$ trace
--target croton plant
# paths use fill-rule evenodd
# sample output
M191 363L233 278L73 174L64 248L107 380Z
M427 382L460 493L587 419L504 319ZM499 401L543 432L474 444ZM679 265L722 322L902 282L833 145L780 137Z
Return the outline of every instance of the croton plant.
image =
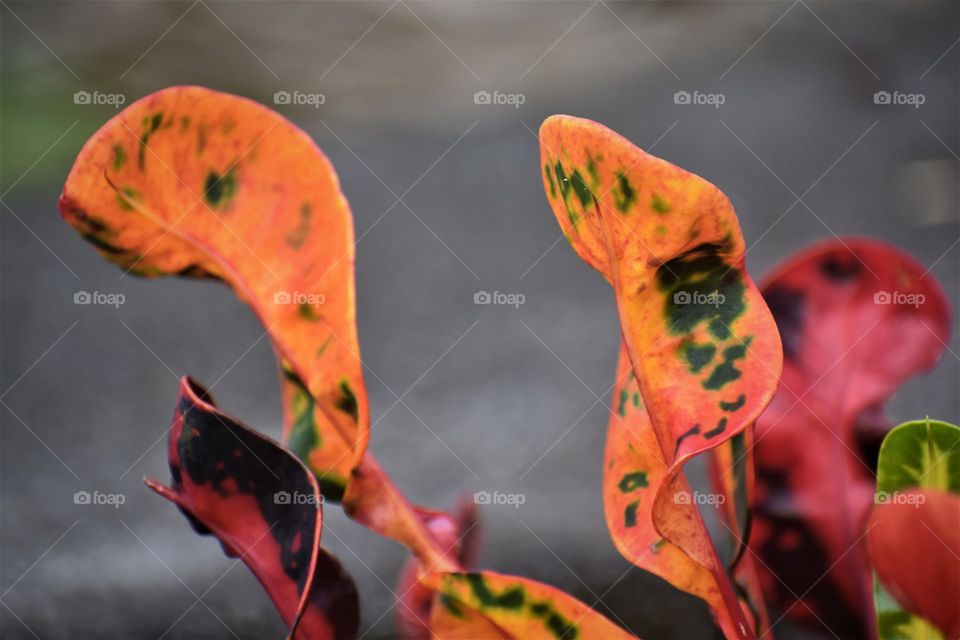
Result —
M625 559L706 602L725 638L767 638L784 615L839 637L958 637L960 629L960 428L928 419L891 429L882 412L886 401L905 380L935 365L949 336L950 307L932 275L903 251L873 240L840 237L805 250L779 266L759 288L745 269L746 244L730 200L711 183L645 152L597 122L554 115L540 129L542 178L547 200L574 251L612 285L620 321L620 345L604 462L603 499L610 536ZM145 97L111 119L82 148L59 200L63 217L108 260L136 275L202 277L220 279L251 307L266 328L278 359L284 410L284 442L274 442L221 411L201 383L182 378L169 439L170 486L148 479L146 485L176 505L198 533L211 534L254 572L295 639L353 638L359 633L358 590L340 564L321 547L323 505L339 504L351 519L409 548L412 559L399 580L397 634L407 638L611 639L635 637L587 605L545 583L472 568L477 546L475 506L467 503L448 513L411 504L368 452L370 420L355 321L354 238L351 213L331 163L304 132L275 112L247 99L195 87L173 87ZM683 465L706 453L723 535L713 540ZM291 304L287 291L315 293Z

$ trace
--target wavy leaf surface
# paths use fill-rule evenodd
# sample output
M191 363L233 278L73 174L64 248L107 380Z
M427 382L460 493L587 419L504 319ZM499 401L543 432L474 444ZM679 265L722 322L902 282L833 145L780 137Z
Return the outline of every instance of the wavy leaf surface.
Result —
M331 164L305 133L278 114L250 100L197 87L174 87L157 92L129 105L86 142L69 175L59 203L63 217L106 258L133 273L145 276L180 275L221 279L254 310L266 328L282 365L287 424L285 437L293 450L317 473L328 496L336 498L367 447L369 420L355 325L352 217Z
M148 479L148 487L175 503L199 533L215 535L228 555L240 558L261 582L295 639L312 640L355 637L359 623L359 605L355 585L336 560L320 547L322 524L322 499L315 476L298 459L275 442L252 431L219 411L204 388L184 377L169 439L169 462L172 479L172 488Z
M646 153L616 133L592 121L568 116L552 116L543 123L540 133L544 186L554 213L575 251L613 284L626 346L660 446L671 468L737 434L754 421L772 397L781 368L781 346L772 317L744 266L745 245L734 210L722 192L704 179Z
M619 366L613 421L608 435L605 501L608 524L618 547L627 558L708 601L727 637L745 637L752 634L696 507L681 501L681 496L693 496L682 474L682 464L693 456L716 447L748 428L768 403L776 387L783 358L774 320L744 266L745 244L730 201L712 184L663 160L647 154L616 133L592 121L566 116L551 116L540 129L544 189L558 221L574 250L613 285L622 329L625 355ZM629 369L635 377L623 379Z
M749 546L762 558L761 577L768 602L799 622L842 637L867 637L874 624L870 574L863 537L874 494L876 459L879 443L889 429L882 407L900 384L935 365L949 336L950 312L942 290L925 268L899 249L875 240L850 238L823 242L801 252L776 269L763 286L764 295L776 319L784 345L784 369L779 392L756 424L757 503Z

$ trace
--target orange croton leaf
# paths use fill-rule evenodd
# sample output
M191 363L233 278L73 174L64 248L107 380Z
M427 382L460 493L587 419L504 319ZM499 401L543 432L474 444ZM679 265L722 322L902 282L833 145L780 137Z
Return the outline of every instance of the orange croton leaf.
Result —
M666 580L679 589L703 599L710 607L718 624L727 637L743 637L735 618L727 610L735 605L734 592L722 567L716 562L709 533L700 517L696 500L682 470L671 475L655 435L625 348L621 341L613 399L613 408L606 441L603 496L606 520L613 542L621 554L636 565ZM756 591L749 591L750 582L741 579L741 606L756 635L761 635L756 623L758 617L765 614ZM728 497L724 490L724 507Z
M529 579L487 571L479 572L448 572L434 571L421 574L420 581L438 591L440 605L447 610L440 619L453 630L453 635L438 636L445 638L464 638L465 630L452 623L453 619L465 621L468 629L479 631L484 626L475 618L478 613L503 633L503 637L525 640L584 640L599 639L610 640L636 638L585 604L557 589ZM476 635L473 640L502 636Z
M543 123L540 134L544 186L554 213L575 251L613 285L626 345L659 444L671 469L697 453L708 450L752 424L773 395L782 365L782 351L774 320L744 266L745 246L736 215L727 197L708 181L642 151L620 135L592 121L568 116L552 116Z
M540 134L544 188L559 223L574 250L613 285L622 328L625 356L621 361L614 414L608 447L605 492L608 520L616 543L629 560L708 600L726 634L740 637L752 634L696 508L680 499L690 494L681 465L694 455L711 449L749 428L775 392L782 364L782 349L774 320L744 266L745 245L731 202L711 183L646 153L616 133L592 121L568 116L552 116L543 123ZM635 417L624 422L628 408Z
M278 114L250 100L197 87L175 87L156 92L130 105L107 123L85 144L70 173L59 203L63 217L106 257L131 273L146 276L177 275L218 278L230 286L241 300L248 302L267 329L282 365L287 421L285 438L291 448L316 472L328 497L336 498L366 448L369 428L367 402L357 343L353 273L354 245L351 212L329 161L306 134Z
M432 640L510 640L515 637L499 627L488 618L478 611L462 606L458 606L442 594L435 594L433 603L430 610L430 617L429 628Z
M261 582L296 640L314 640L355 637L359 623L359 604L355 585L334 557L321 548L322 512L318 483L309 469L285 448L225 415L216 407L208 391L185 377L181 383L168 449L172 488L147 479L148 486L177 505L199 533L215 535L228 555L240 558Z

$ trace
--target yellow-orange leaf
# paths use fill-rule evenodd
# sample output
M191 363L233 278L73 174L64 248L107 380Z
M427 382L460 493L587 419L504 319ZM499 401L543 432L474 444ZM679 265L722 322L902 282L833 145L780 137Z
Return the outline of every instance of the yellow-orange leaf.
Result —
M666 580L679 589L701 598L707 603L727 637L744 636L727 610L734 601L725 602L722 581L726 581L724 568L717 563L709 534L698 511L697 500L682 471L671 474L655 435L624 346L621 342L613 399L612 413L606 441L603 491L605 516L613 542L622 555L636 565Z
M728 637L744 637L752 634L730 581L720 563L681 469L685 460L716 447L749 428L771 399L782 367L782 351L774 320L744 266L745 244L730 200L707 181L646 153L616 133L592 121L566 116L551 116L540 128L544 188L554 212L573 249L613 285L622 329L623 341L608 441L604 498L608 522L616 545L628 559L707 601Z
M444 623L452 625L451 617L466 620L471 628L478 629L479 622L471 621L474 612L479 613L508 637L520 640L614 640L634 637L585 604L555 588L529 579L487 571L472 573L434 571L421 576L421 581L439 592L441 605L446 608L449 615L444 615ZM473 640L486 640L487 636L478 636Z
M353 271L354 246L351 214L331 164L306 134L278 114L249 100L197 87L173 87L136 101L103 126L85 145L68 177L60 203L63 217L110 260L133 273L146 276L179 275L220 278L243 300L250 304L267 329L282 365L287 419L286 438L292 448L317 473L330 498L342 493L344 481L363 454L368 440L368 413L356 334Z
M776 387L782 365L782 350L774 321L744 266L745 245L736 216L728 199L712 184L663 160L647 154L616 133L592 121L566 116L551 116L541 126L540 135L544 185L553 211L575 251L613 284L627 349L661 449L671 468L745 429L767 405Z

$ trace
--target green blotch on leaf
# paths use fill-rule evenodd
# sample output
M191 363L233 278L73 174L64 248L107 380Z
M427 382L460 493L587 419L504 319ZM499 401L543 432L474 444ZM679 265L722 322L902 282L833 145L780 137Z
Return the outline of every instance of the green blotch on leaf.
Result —
M657 283L665 298L664 315L669 332L676 334L690 334L700 323L707 323L711 332L719 339L726 339L730 336L729 328L746 310L745 294L746 290L740 272L725 262L721 255L726 249L726 244L702 243L689 251L662 264L657 271Z
M641 401L641 397L639 392L634 392L632 396L632 400L634 407L639 408L642 406Z
M556 176L558 188L563 199L567 214L571 225L575 230L579 220L579 216L572 208L568 202L570 193L573 189L572 184L565 171L560 161L557 161L554 166L554 171Z
M656 194L654 194L651 199L651 209L655 212L659 214L664 214L668 213L671 209L670 205L666 202L663 198Z
M571 175L570 179L574 192L578 198L582 207L586 208L593 201L593 195L589 188L584 181L579 171L575 169Z
M736 400L730 402L721 400L719 403L719 407L724 411L729 412L734 412L741 408L745 403L746 398L744 394L740 394Z
M709 343L700 345L696 344L691 341L685 341L680 347L689 369L691 373L698 373L711 362L716 352L716 345Z
M317 350L315 355L318 359L323 355L331 342L333 337L332 335L327 338L324 342Z
M323 446L323 439L315 421L316 402L300 378L290 370L284 369L283 374L285 379L293 385L295 389L290 401L289 410L294 419L289 433L286 439L286 447L310 467L310 454ZM333 472L321 472L314 470L321 492L325 499L338 502L342 499L346 484L346 479Z
M284 376L287 381L294 385L295 390L290 402L290 411L293 416L293 423L287 441L288 448L299 457L306 462L311 451L321 446L321 436L317 431L314 417L315 401L304 384L297 375L288 370L284 370Z
M458 602L446 594L440 594L439 599L442 606L452 615L457 618L462 619L466 617Z
M726 428L728 421L726 417L722 417L718 422L715 428L708 431L702 435L706 438L710 438L715 437L721 434Z
M135 203L139 203L142 202L142 196L137 190L130 186L123 186L117 194L117 201L119 206L126 211L130 211L135 209Z
M222 175L212 171L208 174L203 189L205 199L210 206L216 208L222 208L229 204L236 192L237 184L234 168L232 168Z
M115 144L113 147L113 159L112 166L115 171L122 169L126 162L126 154L124 148L119 144Z
M652 553L658 553L662 547L666 544L666 539L661 538L649 546Z
M634 501L627 505L624 512L624 525L629 528L637 525L637 514L639 506L639 501Z
M305 320L313 322L320 320L321 316L318 314L314 305L308 302L301 302L297 309L299 317Z
M556 176L557 184L560 190L562 197L566 200L572 188L572 186L560 161L557 161L554 166L554 171Z
M626 407L629 396L629 392L625 389L621 389L620 393L618 409L618 414L622 417L626 417Z
M575 640L579 636L579 631L577 626L557 612L551 603L547 602L538 602L530 605L530 611L533 616L537 618L543 619L545 625L552 635L559 640Z
M626 474L622 477L618 484L619 491L626 493L642 488L647 488L649 484L646 471L635 471Z
M619 172L616 174L617 180L617 185L613 192L614 201L615 205L620 212L625 213L629 210L636 198L636 194L628 179L624 173Z
M717 390L740 377L743 373L733 365L735 361L745 358L748 347L752 340L752 337L748 337L741 343L726 348L723 352L723 361L715 367L708 378L701 385L708 390Z
M587 172L591 180L591 183L594 188L599 188L599 174L596 162L593 157L589 157L586 166Z
M493 593L488 587L482 574L476 573L468 573L463 575L482 607L491 607L507 609L518 609L524 606L525 600L525 594L522 587L515 587L507 588L499 594Z
M351 416L355 422L358 421L358 405L356 397L348 381L344 378L339 383L339 389L341 393L341 397L336 400L335 405L339 410L343 411Z
M663 237L667 235L668 230L666 226L662 225L658 225L655 230L655 232L658 236Z
M143 121L144 130L140 137L140 142L138 152L138 165L141 170L144 170L146 148L149 142L151 135L159 129L162 123L163 113L159 111L151 116L146 116Z
M545 164L544 169L545 175L549 184L550 192L550 197L555 199L556 195L556 184L553 177L553 174L550 169L549 164Z
M285 240L288 245L295 249L300 249L309 235L310 221L312 214L312 210L309 202L304 202L301 206L299 214L299 220L297 226L285 236Z

